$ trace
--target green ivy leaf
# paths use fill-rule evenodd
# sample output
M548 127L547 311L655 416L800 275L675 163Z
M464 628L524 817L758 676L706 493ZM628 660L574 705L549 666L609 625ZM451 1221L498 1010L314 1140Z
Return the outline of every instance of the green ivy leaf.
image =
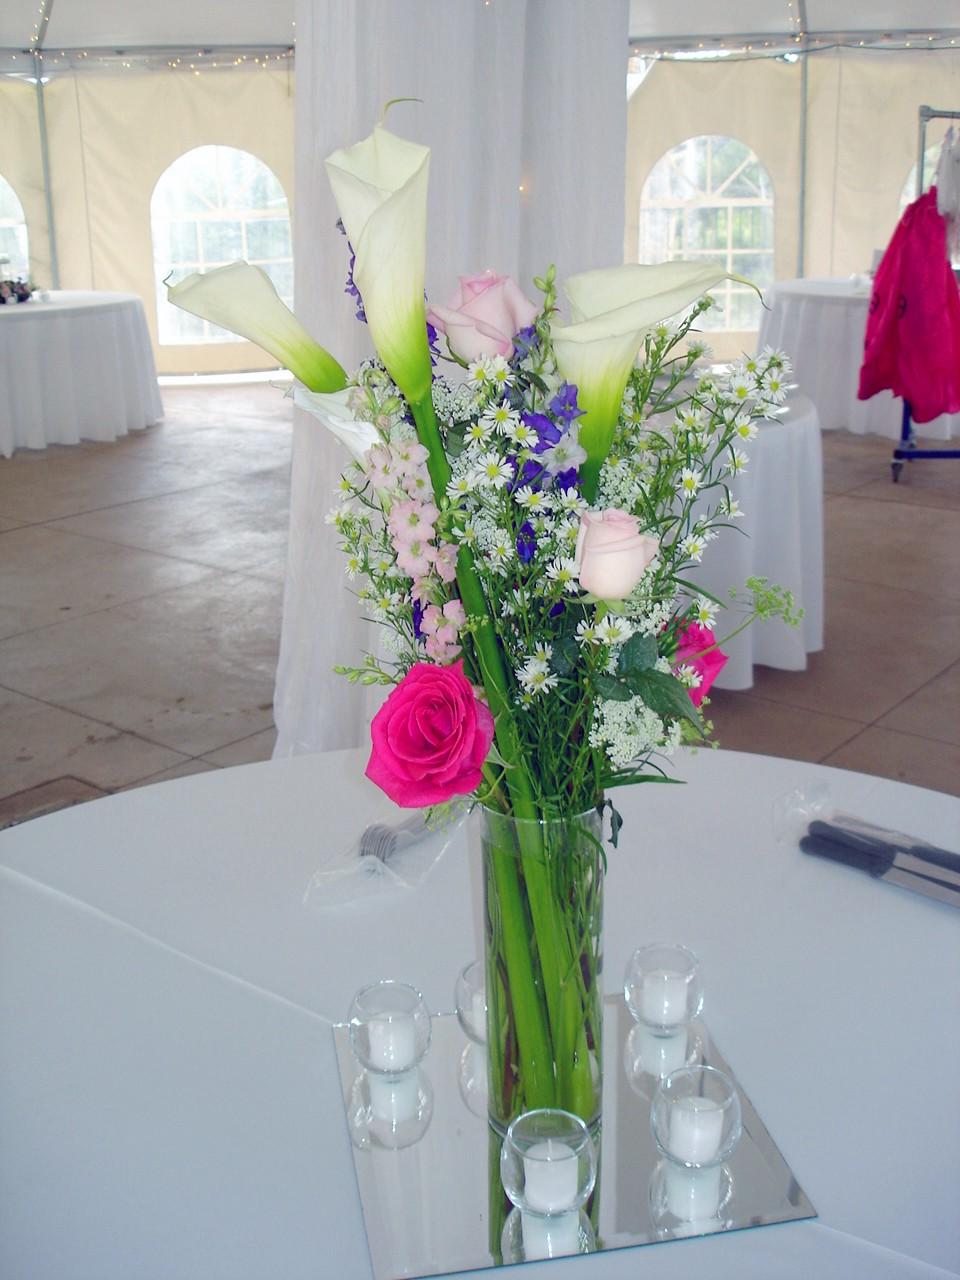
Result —
M688 688L673 676L654 670L647 670L629 675L625 681L632 693L642 698L643 703L663 719L685 719L691 722L701 733L705 732L702 720L690 698Z
M613 676L605 674L600 674L594 677L594 687L601 698L614 701L628 701L634 696L627 684Z
M565 635L554 642L551 660L551 667L555 674L562 676L570 675L579 662L579 647L573 636Z
M618 661L618 671L620 675L626 676L633 673L647 670L653 667L658 657L656 637L634 634L621 649Z

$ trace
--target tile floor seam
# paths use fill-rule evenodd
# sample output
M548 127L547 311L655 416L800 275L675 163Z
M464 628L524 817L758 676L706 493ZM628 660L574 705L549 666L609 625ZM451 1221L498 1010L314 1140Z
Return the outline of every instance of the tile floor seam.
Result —
M32 527L37 524L50 524L58 521L115 510L149 500L173 496L182 493L194 492L206 488L214 488L223 483L223 480L215 480L171 489L136 497L123 502L115 502L100 506L93 506L82 510L56 516L51 516L42 521L25 522L25 527ZM21 517L6 516L7 519L18 519Z
M78 711L70 707L39 697L33 693L29 693L0 681L0 693L7 692L74 718L87 721L149 745L173 752L183 758L178 764L200 759L200 756L152 739L138 730L125 728L110 721L104 720L90 713ZM220 750L219 746L210 750Z
M850 583L859 586L874 587L877 591L907 593L921 597L931 601L948 601L952 604L957 602L954 597L942 594L933 593L909 586L902 586L886 583L879 583L874 579L853 578L846 575L831 571L824 571L824 588L830 582ZM818 652L825 652L825 648Z
M141 596L127 598L62 619L0 637L0 658L5 643L22 637L47 631L57 627L65 627L134 604L191 589L204 583L211 577L218 575L222 583L225 579L253 579L259 583L277 586L283 584L284 579L252 571L232 570L197 563L193 561L182 560L178 562L209 570L203 576L187 583L183 583ZM4 687L1 679L0 687ZM178 558L165 557L174 560Z
M717 690L719 692L749 699L756 702L762 702L769 706L816 715L821 715L836 720L840 720L865 728L874 722L858 720L848 715L841 715L834 712L775 699L761 693L754 693L753 689L739 690ZM804 674L802 671L794 674Z
M137 544L73 530L52 528L48 524L43 526L53 532L101 544L156 557L162 559L223 573L243 573L243 570L226 570L223 565L216 565L209 562L181 555L174 555ZM71 519L75 517L65 517Z

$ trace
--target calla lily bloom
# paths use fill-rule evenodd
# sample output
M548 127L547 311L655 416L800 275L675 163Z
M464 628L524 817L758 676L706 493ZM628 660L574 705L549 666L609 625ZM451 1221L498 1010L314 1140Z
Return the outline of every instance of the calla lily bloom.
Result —
M167 289L168 302L251 341L276 359L308 388L320 392L332 392L346 385L346 373L334 357L312 339L288 307L282 302L270 277L259 267L240 261L202 274L194 273Z
M646 332L656 323L679 312L728 275L716 264L678 261L657 265L630 264L580 273L565 281L564 290L570 303L572 323L552 326L552 337L558 368L566 380L578 387L578 403L585 412L580 421L579 439L588 456L580 471L584 495L591 502L595 496L600 470L611 446L626 385Z
M431 393L432 373L426 331L424 289L429 148L401 139L378 124L367 138L350 147L333 152L326 160L327 175L355 256L353 279L359 289L374 346L391 376L411 404L418 403Z
M374 445L383 442L380 434L371 422L355 419L349 403L355 389L349 388L332 393L317 393L296 386L293 390L293 399L297 407L309 413L317 419L350 450L356 460L362 462L368 450Z

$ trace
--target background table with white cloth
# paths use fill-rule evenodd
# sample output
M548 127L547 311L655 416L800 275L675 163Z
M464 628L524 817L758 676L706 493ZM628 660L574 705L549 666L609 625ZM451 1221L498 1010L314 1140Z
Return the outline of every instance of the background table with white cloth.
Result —
M860 434L872 433L898 439L901 431L902 400L885 391L863 402L857 396L871 288L868 278L850 279L803 279L779 282L763 294L765 303L758 340L758 350L767 345L784 350L793 362L796 382L817 408L823 430L843 429ZM945 440L960 435L960 415L946 415L915 427L916 434L923 438Z
M476 952L467 838L461 833L422 885L390 899L324 913L303 904L304 888L317 865L383 809L384 800L362 776L362 752L342 752L250 765L125 792L0 832L0 1274L11 1280L309 1280L371 1276L330 1027L362 984L390 975L419 985L433 1011L450 1011L457 971ZM550 1263L549 1276L811 1280L929 1280L960 1272L960 1100L954 1074L960 1054L960 912L776 842L774 801L797 786L826 783L837 806L950 847L959 842L960 804L949 796L820 766L720 751L679 754L675 770L688 786L642 786L617 793L625 821L619 850L610 852L605 933L605 987L614 993L633 947L660 936L686 942L702 957L708 1027L820 1215L820 1219Z
M805 670L807 654L823 648L823 485L821 435L817 410L806 396L790 396L785 416L773 421L760 421L757 437L743 447L749 459L746 469L731 483L731 494L740 504L745 516L719 531L717 539L707 546L701 565L687 576L719 599L728 601L731 588L745 597L744 584L749 577L762 577L791 591L804 616L797 627L786 626L782 621L756 622L720 646L729 659L715 682L718 688L740 690L752 687L754 663L786 670ZM735 604L720 612L715 630L720 641L743 620Z
M81 440L108 441L161 421L163 412L151 345L141 300L133 294L84 291L53 291L42 301L35 297L28 302L0 307L0 455L9 457L16 448L42 449L51 444L75 444Z

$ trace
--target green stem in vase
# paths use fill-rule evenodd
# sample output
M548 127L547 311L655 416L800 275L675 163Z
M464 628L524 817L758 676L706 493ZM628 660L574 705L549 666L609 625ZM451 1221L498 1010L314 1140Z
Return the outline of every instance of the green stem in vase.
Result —
M504 959L508 971L529 1108L554 1105L555 1092L549 1030L537 992L531 956L526 944L526 924L517 861L512 851L494 850L494 872L504 917ZM457 583L466 614L480 623L473 635L488 703L494 719L497 747L505 763L506 783L515 815L519 817L537 818L537 807L530 781L520 762L521 748L509 700L509 687L502 658L488 612L486 601L469 547L461 546L458 553ZM420 441L428 450L427 466L438 505L444 500L451 473L443 445L430 393L411 406Z

